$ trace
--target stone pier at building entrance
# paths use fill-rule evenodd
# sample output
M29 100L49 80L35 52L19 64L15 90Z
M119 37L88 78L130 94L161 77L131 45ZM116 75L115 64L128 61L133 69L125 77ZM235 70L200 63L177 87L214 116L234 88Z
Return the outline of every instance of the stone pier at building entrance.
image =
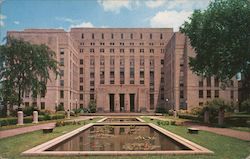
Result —
M140 112L150 110L148 98L149 100L149 95L148 91L144 88L132 87L128 86L128 87L115 86L111 86L113 87L99 88L96 96L97 106L97 111L100 112L115 112L113 113L125 112L129 113L130 112Z

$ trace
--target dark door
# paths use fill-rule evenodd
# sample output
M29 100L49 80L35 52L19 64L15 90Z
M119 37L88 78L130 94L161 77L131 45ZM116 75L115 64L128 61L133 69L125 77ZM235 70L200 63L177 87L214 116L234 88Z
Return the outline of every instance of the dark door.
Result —
M134 105L135 101L135 94L130 94L130 112L135 112L135 103Z
M109 98L110 108L110 112L114 112L114 94L109 94Z
M124 97L126 96L124 94L120 94L120 112L124 112L125 110L125 102L124 104L125 100Z

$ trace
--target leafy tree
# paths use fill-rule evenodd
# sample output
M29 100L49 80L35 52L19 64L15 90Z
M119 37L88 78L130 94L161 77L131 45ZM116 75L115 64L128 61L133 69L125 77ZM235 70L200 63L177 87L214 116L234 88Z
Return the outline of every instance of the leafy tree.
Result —
M95 113L96 111L96 102L94 100L90 100L89 104L88 105L90 113Z
M190 64L192 71L199 75L212 76L218 77L221 81L225 82L229 80L239 72L242 74L243 86L246 94L250 95L250 26L250 0L216 0L211 2L207 9L203 11L199 10L195 10L191 17L189 18L189 22L185 22L179 30L188 37L191 45L194 49L196 53L196 57L190 59Z
M25 92L31 92L34 98L42 92L46 92L46 85L50 77L50 72L55 73L56 77L59 73L58 68L58 62L54 58L56 54L45 45L44 44L40 45L31 44L20 39L16 39L11 37L7 37L7 44L0 46L0 77L1 81L2 89L0 90L3 96L4 104L15 104L20 107L22 102L22 98Z

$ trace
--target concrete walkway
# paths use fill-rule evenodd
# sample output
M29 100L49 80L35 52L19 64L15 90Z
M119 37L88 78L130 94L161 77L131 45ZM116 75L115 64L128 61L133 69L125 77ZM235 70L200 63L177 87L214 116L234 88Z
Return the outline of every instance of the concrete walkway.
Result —
M250 141L250 132L247 132L235 130L227 128L220 128L212 127L201 125L197 123L189 122L184 122L184 126L192 127L197 128L200 130L206 131L214 133L221 135L227 136L243 140L248 141ZM163 117L151 116L153 117L149 117L151 118L161 120L169 120Z
M0 131L0 139L3 138L14 136L21 134L22 134L35 131L40 130L47 127L53 127L55 126L55 122L50 122L52 123L41 124L30 126L18 128L6 130ZM87 120L91 118L93 118L93 116L89 117L90 116L80 116L80 117L73 119L72 118L72 122L74 120L76 121Z

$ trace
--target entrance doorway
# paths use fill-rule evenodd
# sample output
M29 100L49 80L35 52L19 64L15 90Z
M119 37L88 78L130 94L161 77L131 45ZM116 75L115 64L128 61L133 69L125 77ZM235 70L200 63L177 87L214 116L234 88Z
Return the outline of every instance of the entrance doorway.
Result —
M114 112L114 94L109 94L109 100L110 108L110 112Z
M135 94L129 94L130 98L130 112L135 112Z
M124 112L125 110L125 102L124 104L125 100L125 95L124 94L120 94L120 112Z

